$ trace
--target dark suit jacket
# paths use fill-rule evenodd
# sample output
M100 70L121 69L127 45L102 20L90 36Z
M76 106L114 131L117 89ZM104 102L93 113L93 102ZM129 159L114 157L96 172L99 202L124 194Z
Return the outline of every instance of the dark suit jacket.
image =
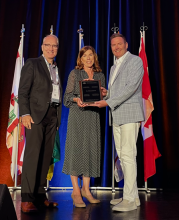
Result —
M22 69L21 74L18 96L19 108L19 115L21 116L26 114L30 114L35 123L35 124L39 124L41 122L45 115L48 109L51 100L52 88L52 84L50 74L44 59L42 55L40 57L32 59L28 59ZM58 120L58 126L60 125L61 119L61 114L62 104L59 104L61 105L57 108ZM61 83L59 83L60 89L61 101L62 99L62 90Z

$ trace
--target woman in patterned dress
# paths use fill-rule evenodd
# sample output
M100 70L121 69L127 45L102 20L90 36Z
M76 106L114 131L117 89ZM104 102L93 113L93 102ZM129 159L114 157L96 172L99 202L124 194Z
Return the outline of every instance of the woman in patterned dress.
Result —
M68 123L67 136L65 150L65 159L63 167L63 173L70 175L73 187L73 192L71 196L76 207L86 207L85 203L83 202L82 197L87 198L90 203L98 203L101 201L94 199L89 189L90 181L90 177L100 177L100 166L101 148L100 125L100 121L99 108L89 106L81 102L80 96L80 92L79 81L84 80L101 80L101 91L105 85L105 78L99 65L97 55L93 47L89 46L84 46L80 51L78 55L77 61L77 65L74 70L72 70L69 76L67 85L64 97L64 105L70 109L69 112ZM83 180L83 186L81 192L78 183L78 176L82 176Z

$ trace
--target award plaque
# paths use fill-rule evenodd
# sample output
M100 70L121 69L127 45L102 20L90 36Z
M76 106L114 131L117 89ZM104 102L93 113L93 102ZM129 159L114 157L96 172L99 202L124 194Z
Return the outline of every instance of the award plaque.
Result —
M93 102L98 101L102 100L101 89L100 90L101 85L101 81L99 80L91 80L85 81L85 80L83 81L79 81L80 87L80 97L83 103L95 103Z

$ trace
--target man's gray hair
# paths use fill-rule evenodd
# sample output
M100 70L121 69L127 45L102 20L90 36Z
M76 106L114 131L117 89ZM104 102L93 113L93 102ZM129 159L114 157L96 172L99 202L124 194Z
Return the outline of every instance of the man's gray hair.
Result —
M48 35L43 38L43 44L44 42L44 41L46 38L51 36L56 38L58 46L59 44L59 40L57 36L55 35L51 35L53 34L49 35Z

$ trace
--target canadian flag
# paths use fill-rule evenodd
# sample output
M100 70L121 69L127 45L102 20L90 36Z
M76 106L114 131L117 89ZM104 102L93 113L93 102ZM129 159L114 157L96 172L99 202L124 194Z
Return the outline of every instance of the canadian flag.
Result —
M155 138L153 133L152 118L152 112L154 109L150 84L148 73L148 66L143 37L141 32L141 39L140 43L139 56L142 60L143 61L144 73L143 79L142 90L143 106L145 117L145 121L141 123L141 129L144 142L144 181L146 182L148 178L155 174L156 173L155 160L156 159L161 156L161 155L158 150Z
M22 55L21 53L22 49L22 45L20 40L19 48L18 49L15 67L13 83L12 87L10 103L9 114L8 124L6 138L6 144L8 149L11 156L11 173L12 179L14 179L15 173L20 174L22 173L22 168L23 158L25 146L25 129L22 123L20 122L19 117L18 93L21 70L23 63L21 65ZM17 171L16 168L16 163L17 165Z

